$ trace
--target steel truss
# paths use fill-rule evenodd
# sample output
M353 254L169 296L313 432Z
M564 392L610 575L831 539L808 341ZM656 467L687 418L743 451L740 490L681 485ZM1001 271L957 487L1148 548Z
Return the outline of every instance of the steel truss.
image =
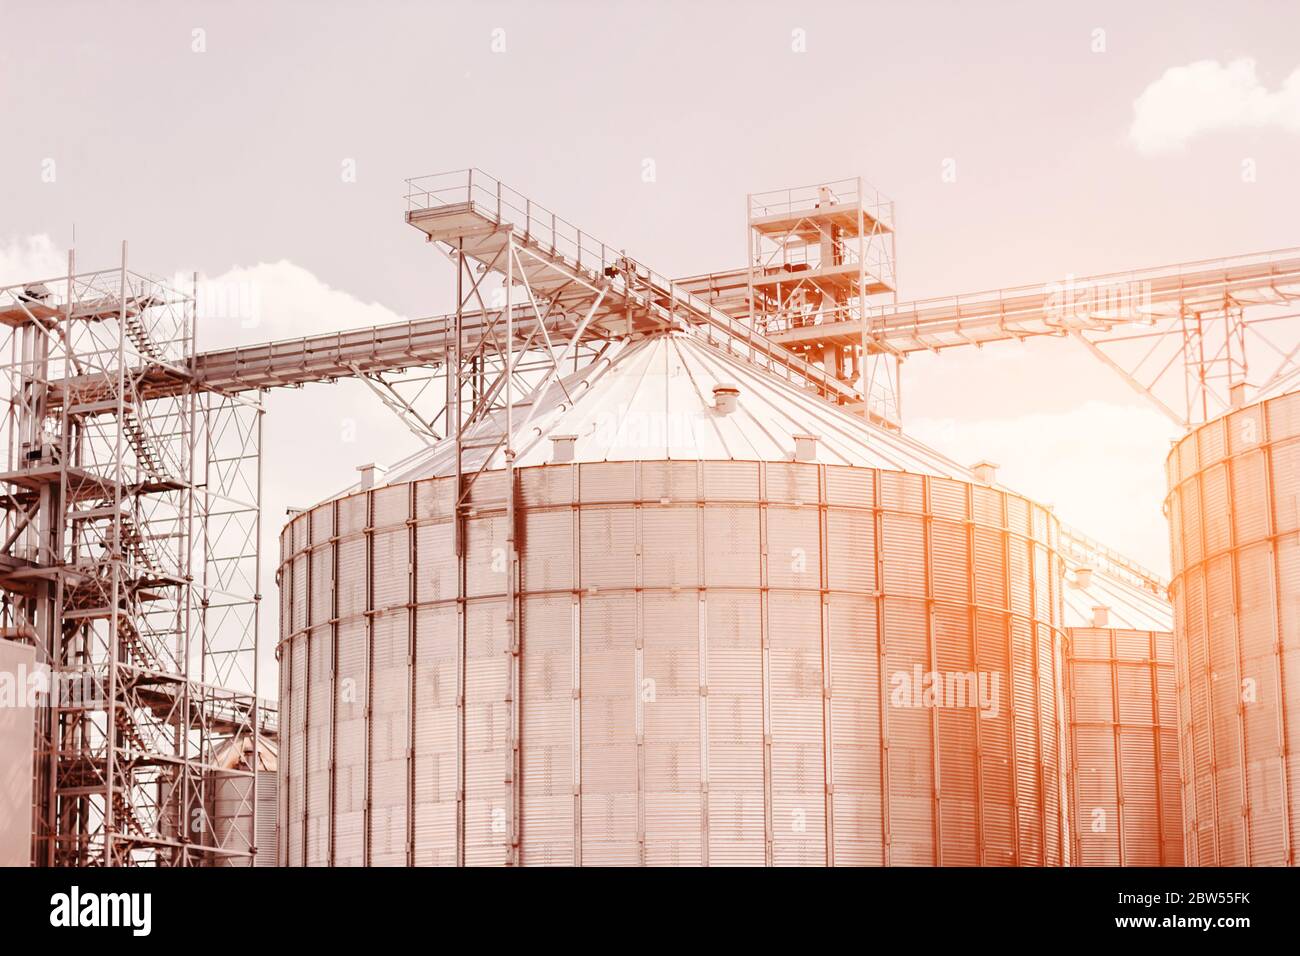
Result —
M867 347L872 305L897 303L894 203L858 178L748 195L747 200L749 260L746 271L746 299L749 323L766 334L826 323L859 322L865 331L857 343L804 342L795 349L842 380L854 384L865 397L868 409L880 420L895 425L901 421L898 354Z
M1300 249L1291 249L1047 282L998 290L878 306L863 320L832 316L771 334L787 347L846 347L865 340L870 351L897 355L1045 336L1074 338L1181 427L1191 428L1243 402L1289 390L1300 382L1300 322Z
M273 717L257 703L256 595L258 484L244 488L248 474L260 475L258 403L213 393L194 383L195 297L127 269L125 244L120 268L78 275L71 255L67 276L0 289L0 332L6 341L4 441L7 457L0 479L0 512L5 544L0 551L0 614L6 635L34 644L51 680L38 722L38 763L33 860L44 865L193 865L253 853L251 848L222 847L215 837L211 785L219 753L235 738L258 738ZM247 813L255 813L254 782Z

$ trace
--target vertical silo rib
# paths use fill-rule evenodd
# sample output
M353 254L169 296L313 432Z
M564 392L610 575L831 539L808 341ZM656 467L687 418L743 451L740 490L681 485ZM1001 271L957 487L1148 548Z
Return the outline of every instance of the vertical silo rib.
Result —
M1157 637L1154 632L1148 632L1149 664L1151 703L1154 768L1156 791L1156 824L1158 836L1157 849L1157 859L1160 866L1170 865L1166 848L1165 829L1165 818L1167 810L1165 806L1164 772L1162 754L1162 726L1160 714L1159 671Z
M303 761L304 784L302 834L303 867L308 866L311 807L309 803L312 753L311 736L312 637L314 618L313 585L314 571L312 559L311 511L305 511L298 520L304 521L307 529L304 567L306 571L305 600L305 631L303 638L307 648L304 657L304 685L303 702L304 706ZM254 742L253 765L255 771L259 758Z
M1230 592L1232 604L1231 632L1235 682L1234 695L1238 742L1239 775L1238 779L1243 810L1243 864L1250 867L1253 856L1253 842L1256 826L1247 778L1250 764L1250 747L1247 739L1243 697L1243 669L1241 624L1242 600L1240 574L1240 555L1235 516L1232 501L1233 461L1229 458L1224 463L1225 496L1227 500L1228 546L1230 577ZM1229 455L1226 432L1223 437L1225 455ZM1223 429L1223 420L1213 426Z
M1286 865L1296 866L1292 827L1292 808L1294 804L1289 767L1292 756L1289 745L1290 733L1287 704L1283 647L1282 582L1276 512L1276 495L1273 478L1273 448L1267 423L1268 417L1261 408L1261 418L1265 423L1265 439L1263 447L1263 468L1265 499L1265 529L1269 545L1271 586L1273 598L1270 602L1270 612L1272 619L1273 651L1276 657L1276 691L1279 703L1278 720L1281 785L1283 805L1283 852Z
M1040 865L1048 865L1047 830L1047 790L1044 777L1046 764L1043 745L1042 677L1038 650L1039 632L1037 542L1033 537L1027 537L1024 542L1029 558L1028 568L1030 579L1030 607L1028 627L1030 642L1031 667L1036 754L1035 769L1038 796ZM1007 496L1001 493L1002 533L1010 542L1011 536ZM1003 568L1005 587L1005 598L1008 614L1012 613L1010 597L1011 591L1010 566Z
M1055 771L1052 792L1056 810L1056 865L1065 866L1069 863L1068 840L1068 805L1065 788L1065 746L1062 703L1064 672L1064 633L1062 611L1063 569L1058 556L1059 540L1055 538L1050 527L1045 527L1045 559L1048 571L1049 609L1049 655L1051 682L1051 694L1048 702L1054 742L1052 758ZM1031 509L1029 514L1030 534L1034 534Z
M1117 845L1118 865L1128 865L1125 816L1124 767L1122 753L1122 739L1118 660L1119 649L1115 629L1111 628L1106 631L1109 650L1109 669L1112 741L1115 789L1115 824L1117 831Z
M363 866L371 866L373 847L372 835L373 819L373 703L375 683L374 676L374 512L373 491L364 491L365 511L363 537L365 556L364 570L365 590L364 618L365 656L364 755L362 765L364 769L364 780L362 852Z
M415 830L416 801L415 796L416 777L417 683L415 675L417 655L418 626L417 622L419 557L417 528L418 524L417 483L413 481L408 484L407 509L408 587L407 600L407 697L406 808L406 866L414 866L416 861Z
M702 500L703 474L703 462L695 462L697 490L695 508L697 570L696 575L699 648L699 710L700 716L699 735L701 847L701 861L704 866L710 866L710 759L709 736L709 667L708 612L705 572L704 508Z
M284 807L283 817L284 823L281 845L281 859L286 860L286 866L293 866L290 854L290 830L293 824L291 795L296 782L292 779L292 765L293 735L289 730L292 726L293 676L291 663L293 644L294 599L293 574L294 570L293 551L294 532L291 522L286 531L289 543L287 560L283 564L281 580L282 593L286 594L287 617L284 628L286 635L282 645L288 660L282 654L282 672L285 696L281 704L283 726L287 729L282 742L280 759L285 767L286 788L282 800Z
M1023 855L1021 797L1021 775L1018 754L1020 714L1017 700L1016 679L1016 654L1013 616L1009 609L1011 595L1008 591L1008 609L997 609L998 616L1002 619L1006 637L1006 661L1009 705L1009 760L1011 771L1012 821L1012 866L1021 865ZM1004 531L1001 536L1002 550L1002 571L1005 582L1009 583L1011 563L1011 541ZM1029 587L1031 606L1033 597L1032 554L1029 565L1030 580ZM978 557L972 538L972 551L967 557L973 567ZM976 514L972 511L970 518L973 525ZM978 601L978 595L972 594L972 600ZM1003 523L1005 527L1005 506ZM972 505L974 500L972 488Z
M834 747L832 698L834 686L830 626L829 588L828 495L825 465L817 465L818 491L818 509L820 617L822 659L822 713L824 805L825 862L829 866L835 866L834 802L835 798Z
M977 682L981 674L982 663L979 652L979 628L974 557L974 525L971 519L974 513L973 487L966 483L963 492L965 516L963 539L967 554L966 569L967 618L970 636L971 658ZM984 813L984 763L980 724L982 718L978 713L974 721L975 733L975 770L976 802L975 806L976 859L978 865L987 865L988 857Z
M1217 759L1218 743L1216 738L1212 676L1213 670L1212 629L1209 623L1211 611L1209 601L1209 566L1206 557L1206 547L1203 473L1199 445L1196 441L1196 470L1191 480L1197 489L1197 500L1199 509L1196 532L1198 539L1198 569L1202 582L1200 599L1201 603L1202 641L1204 649L1204 671L1202 676L1205 686L1205 711L1208 724L1207 735L1210 765L1209 788L1213 819L1212 834L1214 857L1212 865L1223 865L1220 837L1222 822L1220 815L1218 792L1219 788Z
M928 655L928 673L937 676L939 672L935 619L937 611L935 598L933 534L930 481L928 476L921 477L922 538L922 564L924 579L926 644ZM943 797L942 793L940 711L947 704L942 691L934 706L930 708L931 767L930 771L933 863L939 866L943 866Z
M770 655L770 621L767 486L767 463L759 462L758 471L759 567L760 638L761 654L760 688L762 719L763 800L764 814L764 850L765 866L773 866L772 764L772 728L770 690L771 680Z
M329 504L331 513L330 558L332 570L331 577L331 668L329 684L330 690L330 740L328 805L329 809L328 862L330 867L335 866L335 847L337 812L337 799L336 795L338 747L337 729L339 689L338 685L339 655L338 641L339 629L339 514L337 499Z
M572 830L573 866L582 865L582 800L583 739L582 728L582 618L581 591L582 551L580 493L578 465L574 463L568 466L570 485L569 491L571 531L571 689L572 765L571 769L573 810Z
M1074 825L1070 832L1070 845L1073 856L1077 856L1080 866L1083 862L1082 851L1081 823L1078 818L1078 809L1081 805L1078 777L1077 718L1077 694L1075 674L1075 648L1072 638L1065 659L1065 669L1062 691L1064 714L1063 726L1068 736L1065 768L1067 796L1070 806L1074 811L1072 815Z
M642 466L639 462L634 464L632 497L635 533L633 563L634 610L633 699L635 725L637 842L638 865L646 865L646 784L645 715L645 672L644 583L643 551L644 545L641 475Z
M883 533L883 516L879 469L872 469L872 500L874 584L873 600L875 619L878 684L881 785L880 791L882 865L889 866L891 862L891 839L889 753L890 748L888 710L890 696L886 653L887 641L884 625L884 573L882 549Z

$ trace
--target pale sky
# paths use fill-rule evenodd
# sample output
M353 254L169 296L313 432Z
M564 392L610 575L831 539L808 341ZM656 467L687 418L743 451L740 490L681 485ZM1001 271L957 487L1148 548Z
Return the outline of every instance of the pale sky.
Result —
M861 174L897 202L900 297L918 298L1297 245L1300 198L1300 5L1293 2L1219 3L494 3L65 3L0 1L0 185L0 282L63 272L74 229L79 268L112 267L126 238L133 268L163 276L197 271L244 301L200 329L206 345L251 342L448 311L453 306L446 262L402 222L404 177L477 165L664 274L692 274L744 263L744 193ZM1062 341L915 357L904 369L904 422L914 434L962 461L998 460L1003 483L1056 506L1062 518L1163 573L1168 567L1162 463L1175 429L1098 362ZM268 401L266 526L278 529L286 504L309 504L354 481L356 464L399 459L413 448L405 430L355 382L273 394ZM655 181L642 181L645 159L654 160ZM956 182L942 179L945 161L955 163Z

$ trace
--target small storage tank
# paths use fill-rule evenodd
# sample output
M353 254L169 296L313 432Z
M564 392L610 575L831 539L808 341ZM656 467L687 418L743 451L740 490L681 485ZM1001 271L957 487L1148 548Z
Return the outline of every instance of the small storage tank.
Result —
M218 755L217 762L222 769L211 772L210 790L214 843L222 849L246 855L255 844L254 856L213 854L212 864L218 866L245 866L272 867L276 865L276 843L278 756L274 737L260 736L257 741L257 756L254 760L254 742L251 735L244 735L230 741ZM254 797L254 772L256 776L256 793ZM255 832L256 844L251 841Z
M1148 573L1093 552L1085 564L1072 561L1064 595L1067 642L1067 709L1070 750L1070 787L1075 865L1089 866L1182 866L1183 856L1172 611L1163 594L1164 584Z
M1292 865L1300 832L1300 638L1300 392L1245 406L1194 430L1175 445L1167 460L1173 577L1170 589L1175 612L1186 856L1188 865Z
M294 517L281 535L281 861L289 865L501 864L508 861L507 715L519 711L519 864L884 864L1061 864L1067 860L1058 530L1051 512L1017 495L975 482L969 472L913 441L875 427L693 337L666 333L629 342L540 395L533 418L517 436L519 697L510 695L501 458L469 458L468 471L488 466L472 487L462 560L453 539L454 453L445 443L390 472L387 485L345 494Z

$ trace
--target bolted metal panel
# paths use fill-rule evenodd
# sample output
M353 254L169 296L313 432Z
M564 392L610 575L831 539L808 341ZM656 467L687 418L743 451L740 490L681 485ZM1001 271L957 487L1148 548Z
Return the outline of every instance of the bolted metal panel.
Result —
M827 861L825 802L825 745L822 709L823 675L819 597L815 589L793 593L772 592L769 599L770 655L771 773L773 844L773 862L779 865L824 865Z
M530 597L523 602L522 622L527 645L522 656L522 698L528 702L527 719L522 725L522 862L528 865L573 865L575 840L573 805L574 751L572 705L574 694L572 599L568 593Z
M704 851L702 822L699 623L698 600L694 594L678 593L645 595L642 604L642 649L638 698L643 739L642 778L644 805L645 862L650 865L701 865Z
M333 864L337 866L356 866L364 864L366 779L366 713L369 688L368 673L368 650L365 624L358 610L351 620L340 622L337 631L336 667L334 700L335 704L335 756L332 835L333 841Z
M938 477L798 462L656 461L541 465L519 470L519 861L525 864L893 865L1059 863L1066 859L1063 748L1053 726L1061 699L1059 594L1054 586L1055 532L1050 515L1003 491ZM320 862L319 841L330 842L332 864L505 864L510 833L506 782L508 648L506 530L501 509L482 492L465 515L464 602L446 478L354 494L316 510L339 515L337 537L289 538L281 565L286 580L305 567L311 638L293 631L293 601L284 606L284 655L304 639L307 725L333 731L329 752L310 731L303 746L306 774L331 773L327 802L308 784L306 844L290 862ZM332 588L333 618L318 618L319 588ZM281 772L290 791L297 772L290 739ZM285 723L293 727L293 668L288 668ZM996 697L981 704L981 678L997 677Z
M761 689L763 676L759 599L757 593L715 591L702 598L706 606L707 656L707 742L709 862L718 865L762 865L765 860L764 731Z
M331 626L325 624L312 628L308 638L308 678L306 702L306 832L305 863L309 866L323 866L329 864L330 819L330 771L332 756L332 675L333 635Z
M1175 670L1172 633L1111 628L1069 627L1066 673L1070 754L1074 862L1087 866L1182 866L1183 850ZM1111 579L1107 593L1117 594L1118 584ZM1096 574L1092 593L1103 578ZM1133 594L1135 604L1143 595Z
M506 751L506 727L507 637L504 600L471 601L466 607L465 698L463 729L464 743L464 861L466 865L501 865L506 861L507 839L505 788L502 770ZM487 533L482 539L488 544L494 539Z
M305 861L306 794L305 790L306 694L307 636L303 633L295 636L289 646L290 667L287 734L290 766L288 776L289 781L286 859L286 865L302 866Z
M1300 822L1296 804L1300 777L1294 757L1300 742L1295 716L1300 697L1300 552L1297 495L1300 491L1300 393L1292 393L1232 412L1193 431L1172 449L1167 464L1170 487L1166 510L1170 520L1174 577L1170 589L1175 611L1179 735L1183 762L1183 819L1186 860L1191 865L1294 865Z
M453 603L421 608L416 611L416 644L414 658L413 811L414 865L455 865L457 858L457 805L458 783L457 735L458 649L454 592Z
M373 647L372 710L369 729L370 803L369 841L371 865L405 865L406 859L407 756L409 715L408 611L381 613L373 618Z
M581 603L581 861L593 865L633 865L640 862L638 831L638 795L639 791L636 650L636 602L633 594L590 594Z
M246 773L238 774L216 771L211 778L213 831L217 844L226 849L247 851L252 845L254 822L252 776ZM214 865L272 867L277 865L275 845L277 790L277 774L274 769L257 771L256 795L257 813L257 853L255 857L220 857Z

